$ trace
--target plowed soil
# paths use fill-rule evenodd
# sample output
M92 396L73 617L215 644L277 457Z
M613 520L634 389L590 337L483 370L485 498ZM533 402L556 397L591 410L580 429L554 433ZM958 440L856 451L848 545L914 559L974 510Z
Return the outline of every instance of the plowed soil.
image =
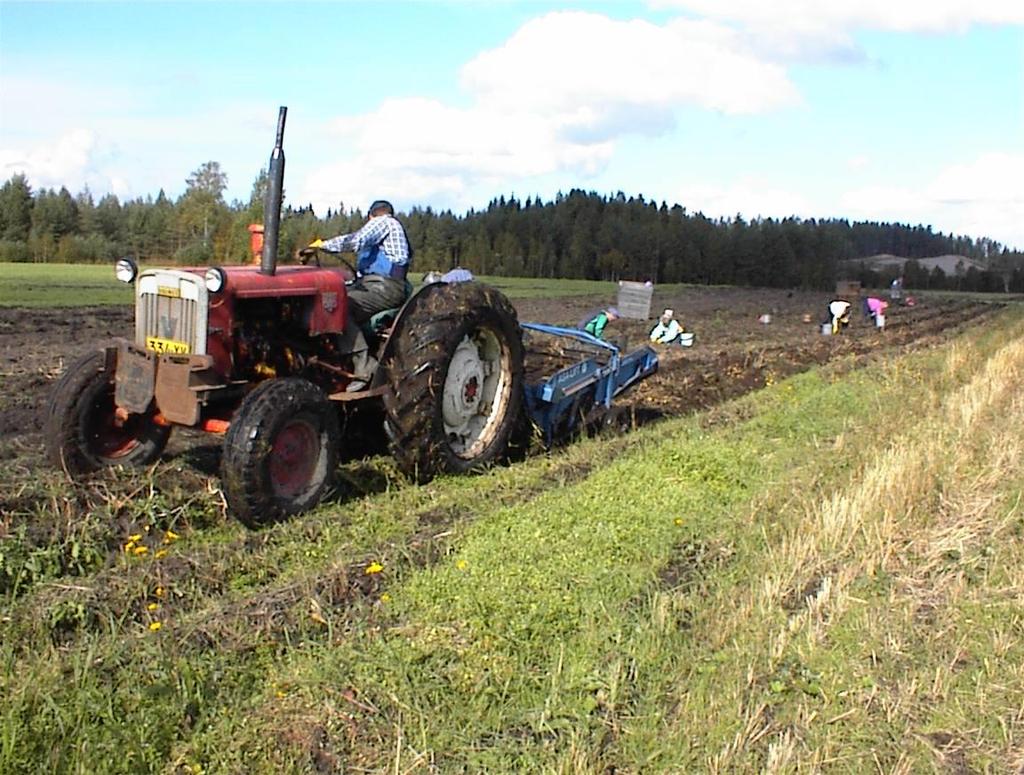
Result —
M995 313L1001 304L923 296L912 306L890 307L884 331L860 317L857 307L851 325L838 336L822 336L820 326L828 296L818 293L723 288L691 289L669 293L656 292L650 320L619 320L608 326L606 337L625 341L627 350L646 344L648 332L662 308L671 307L686 329L697 334L694 347L659 347L659 372L621 397L619 403L631 409L634 416L646 420L680 415L706 408L812 366L849 354L869 359L872 354L897 348L930 346L956 335L958 331ZM47 310L0 308L0 460L30 466L41 465L41 430L48 391L67 363L90 349L133 332L131 308L87 307L72 309ZM519 300L514 302L521 320L570 326L607 300L591 297L549 300ZM528 377L538 379L555 367L550 348L531 339L527 364ZM178 433L166 455L194 441L198 434ZM758 322L762 315L771 315L771 323ZM562 358L571 360L580 354L569 352Z
M835 337L820 334L828 297L819 293L726 288L692 289L671 295L655 294L651 321L621 319L610 324L604 335L611 340L623 339L626 351L647 344L647 336L662 308L671 308L686 330L696 334L693 347L651 345L659 355L659 372L623 395L616 403L632 410L635 418L642 421L685 414L707 408L813 366L844 356L857 356L858 362L868 362L873 354L897 349L932 346L956 335L961 329L995 314L1002 304L962 299L917 297L913 306L889 307L884 330L862 316L856 303L850 325ZM525 301L516 305L521 319L572 325L594 308L593 299L573 299L554 302ZM549 341L534 344L527 362L528 376L538 379L556 365ZM759 322L763 315L770 315L770 323Z

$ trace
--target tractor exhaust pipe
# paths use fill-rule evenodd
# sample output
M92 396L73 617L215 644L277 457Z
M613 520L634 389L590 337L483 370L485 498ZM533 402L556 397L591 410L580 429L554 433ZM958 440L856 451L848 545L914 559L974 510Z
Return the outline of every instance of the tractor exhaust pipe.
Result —
M262 274L273 276L276 272L276 267L283 194L283 182L285 159L283 148L283 138L287 107L281 106L279 112L275 144L270 159L268 173L268 186L264 207L264 241L262 251L260 270Z

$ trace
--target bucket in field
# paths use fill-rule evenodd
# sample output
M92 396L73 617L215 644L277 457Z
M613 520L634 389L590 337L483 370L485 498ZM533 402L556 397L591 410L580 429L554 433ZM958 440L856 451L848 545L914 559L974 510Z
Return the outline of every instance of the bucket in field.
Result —
M678 340L680 345L684 347L690 347L693 345L695 338L695 334L686 332L680 334Z
M875 319L877 328L881 329L885 327L885 315L881 313L877 313Z
M832 331L831 330L831 324L827 323L821 323L821 334L826 336L831 335Z

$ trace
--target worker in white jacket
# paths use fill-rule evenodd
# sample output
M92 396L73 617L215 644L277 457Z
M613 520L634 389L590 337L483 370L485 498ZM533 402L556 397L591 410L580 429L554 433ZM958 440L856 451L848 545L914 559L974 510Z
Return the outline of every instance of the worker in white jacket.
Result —
M679 343L684 332L683 328L678 321L674 319L674 314L672 309L665 309L658 322L651 331L649 337L651 342L661 344L674 344Z
M851 303L840 299L829 301L828 308L828 317L825 322L831 324L831 332L834 336L841 329L849 325L852 307Z

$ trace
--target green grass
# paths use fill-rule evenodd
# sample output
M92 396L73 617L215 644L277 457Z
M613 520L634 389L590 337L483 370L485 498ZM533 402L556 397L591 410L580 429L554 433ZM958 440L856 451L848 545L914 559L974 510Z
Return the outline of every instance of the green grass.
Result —
M66 307L92 305L127 305L133 302L133 289L115 279L112 265L58 264L34 264L6 263L0 265L0 307Z
M11 472L25 507L7 516L0 568L8 573L0 611L0 771L111 772L357 771L530 772L849 771L1016 771L1024 758L1022 735L1024 532L1019 500L1024 478L1024 404L1016 387L1024 376L1024 315L1017 309L941 348L874 359L865 369L847 361L793 377L707 414L649 427L620 438L594 439L481 476L407 487L385 458L344 467L340 499L272 529L251 534L224 517L215 484L169 460L151 472L112 474L73 494L56 476Z
M500 289L511 298L558 298L572 296L604 296L612 300L617 292L617 284L612 282L587 280L531 278L516 278L481 276L480 280ZM663 284L658 286L659 292L667 292L688 287L682 284Z
M112 265L0 263L0 307L60 307L94 305L127 305L133 302L133 288L115 280ZM481 277L480 279L500 289L511 298L557 298L573 296L603 295L613 299L616 287L614 283L584 280ZM417 282L422 279L422 273L415 273L411 276ZM677 286L659 286L660 290L670 289Z

